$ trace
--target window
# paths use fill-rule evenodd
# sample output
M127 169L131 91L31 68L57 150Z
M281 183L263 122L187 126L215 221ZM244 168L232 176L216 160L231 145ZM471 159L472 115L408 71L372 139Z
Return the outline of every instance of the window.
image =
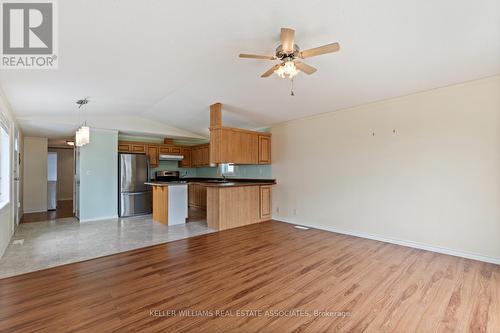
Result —
M220 164L220 171L223 176L232 175L234 175L235 169L234 165L232 164Z
M9 202L10 194L9 196L10 182L9 172L10 168L9 129L9 123L6 117L0 111L0 208Z

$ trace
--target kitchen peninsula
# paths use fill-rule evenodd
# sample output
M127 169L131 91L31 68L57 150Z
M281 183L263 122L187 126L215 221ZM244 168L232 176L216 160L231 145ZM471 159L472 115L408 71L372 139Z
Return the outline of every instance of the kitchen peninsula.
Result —
M271 201L272 186L276 183L274 180L255 180L241 181L223 180L221 181L202 181L194 182L194 184L205 186L207 190L207 223L210 228L217 230L223 230L256 223L269 220L272 214Z

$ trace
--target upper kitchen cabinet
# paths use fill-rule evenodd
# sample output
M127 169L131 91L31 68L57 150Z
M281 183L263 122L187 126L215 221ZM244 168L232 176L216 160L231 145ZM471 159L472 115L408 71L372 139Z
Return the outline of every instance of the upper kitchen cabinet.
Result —
M210 164L210 145L208 144L202 144L204 145L200 145L191 147L191 166L194 167L200 167L209 166Z
M118 151L121 152L132 153L145 154L146 152L146 146L148 146L144 143L136 142L123 141L119 141L118 144Z
M219 102L210 107L210 163L216 164L221 163L246 164L271 164L271 133L246 130L237 128L222 126L222 117L221 112L222 106Z
M258 150L259 158L258 163L261 164L271 164L271 136L265 135L259 135L258 138L258 144L259 146Z
M183 154L183 159L178 163L179 165L177 166L184 168L188 168L192 167L192 149L187 147L183 147L181 151L182 156Z
M150 167L157 167L159 163L159 149L158 145L148 145L147 148L147 154L149 158L150 163Z
M178 146L169 145L161 144L163 145L159 145L159 152L160 154L169 155L180 155L181 153L182 147Z

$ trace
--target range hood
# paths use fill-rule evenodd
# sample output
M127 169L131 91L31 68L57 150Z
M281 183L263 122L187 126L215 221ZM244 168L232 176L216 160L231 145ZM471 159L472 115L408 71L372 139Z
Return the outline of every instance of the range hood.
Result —
M159 160L162 161L179 161L183 159L185 157L182 155L176 155L164 154L160 154L159 156Z

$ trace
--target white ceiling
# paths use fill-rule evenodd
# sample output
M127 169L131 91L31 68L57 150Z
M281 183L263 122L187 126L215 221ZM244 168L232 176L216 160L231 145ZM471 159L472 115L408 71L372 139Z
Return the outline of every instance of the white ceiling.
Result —
M69 116L76 114L75 100L89 95L91 102L85 112L90 117L134 116L146 118L206 136L209 122L208 106L216 101L224 104L224 120L235 126L264 127L275 123L493 75L500 74L500 0L437 0L317 1L236 1L94 0L59 0L59 70L3 70L0 83L16 115L23 117L22 128L30 132L29 118ZM261 79L259 75L272 66L272 62L237 58L238 52L270 54L279 42L279 27L296 28L296 42L303 49L338 41L341 45L341 52L310 59L306 61L319 69L312 77L301 74L295 79L295 97L289 96L290 82L276 77ZM61 129L59 124L48 124L44 129L49 136Z

